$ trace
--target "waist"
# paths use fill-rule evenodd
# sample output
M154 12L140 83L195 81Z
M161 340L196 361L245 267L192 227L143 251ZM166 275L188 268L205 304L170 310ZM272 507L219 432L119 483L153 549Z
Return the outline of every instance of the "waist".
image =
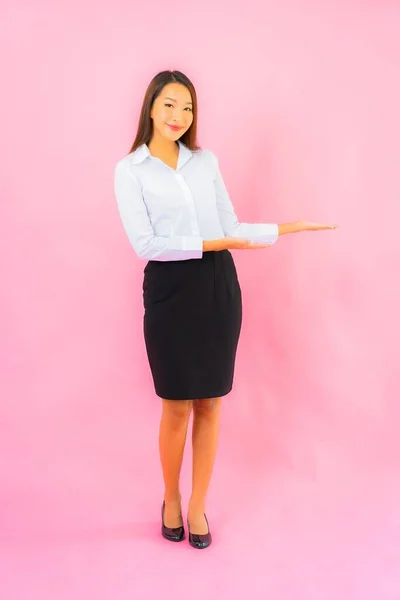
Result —
M193 259L172 261L165 261L149 260L147 264L174 264L195 263L199 263L203 261L222 259L232 255L229 250L222 250L220 251L210 251L204 252L201 258L197 258Z

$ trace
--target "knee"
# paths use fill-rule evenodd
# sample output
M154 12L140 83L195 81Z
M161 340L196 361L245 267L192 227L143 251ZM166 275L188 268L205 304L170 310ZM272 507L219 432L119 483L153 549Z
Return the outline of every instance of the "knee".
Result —
M191 412L193 406L193 402L188 400L178 401L173 401L163 400L163 412L164 414L174 426L179 427L180 425L184 425L188 422Z
M204 399L195 400L193 406L194 415L195 417L210 418L214 418L218 412L220 407L221 402L221 398L208 398Z

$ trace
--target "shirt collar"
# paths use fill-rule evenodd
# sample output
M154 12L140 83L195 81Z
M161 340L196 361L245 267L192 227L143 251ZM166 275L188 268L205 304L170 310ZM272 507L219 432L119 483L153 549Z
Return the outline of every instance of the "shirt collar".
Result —
M133 152L131 162L132 160L132 164L137 165L141 163L148 158L152 159L148 146L144 144L140 146ZM178 140L179 148L179 154L178 161L177 170L179 169L191 158L192 154L191 150L181 142Z

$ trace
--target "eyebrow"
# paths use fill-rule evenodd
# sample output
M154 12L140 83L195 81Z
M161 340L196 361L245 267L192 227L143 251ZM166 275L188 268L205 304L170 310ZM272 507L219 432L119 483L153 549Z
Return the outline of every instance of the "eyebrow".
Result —
M170 100L174 102L176 102L176 99L175 99L168 97L163 98L166 100ZM192 106L192 102L186 102L186 104L191 104Z

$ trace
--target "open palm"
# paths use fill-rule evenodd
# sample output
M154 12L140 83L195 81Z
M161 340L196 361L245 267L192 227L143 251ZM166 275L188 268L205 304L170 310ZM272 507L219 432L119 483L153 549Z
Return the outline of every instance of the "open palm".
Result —
M301 230L306 231L316 231L320 230L337 229L339 225L333 224L324 224L303 220L305 221L300 221L301 226Z

